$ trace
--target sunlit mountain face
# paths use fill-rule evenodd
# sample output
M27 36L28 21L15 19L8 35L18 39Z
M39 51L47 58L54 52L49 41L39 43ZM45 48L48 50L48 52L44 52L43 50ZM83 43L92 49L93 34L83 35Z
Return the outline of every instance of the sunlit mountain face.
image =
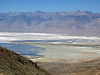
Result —
M85 11L75 10L77 11L66 12L68 11L56 12L50 12L52 13L40 11L32 12L14 12L4 13L0 13L0 32L24 32L41 33L54 33L59 34L57 33L63 34L79 36L100 36L100 13L93 13L89 11Z

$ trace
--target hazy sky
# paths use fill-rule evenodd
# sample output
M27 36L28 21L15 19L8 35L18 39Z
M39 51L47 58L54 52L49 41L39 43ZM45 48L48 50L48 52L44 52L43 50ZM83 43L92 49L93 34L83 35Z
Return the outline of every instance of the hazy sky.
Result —
M90 11L98 13L100 13L100 0L0 0L0 13L5 12L14 12L18 11L23 12L32 12L41 10L42 11L51 12L66 11L83 10L81 11Z

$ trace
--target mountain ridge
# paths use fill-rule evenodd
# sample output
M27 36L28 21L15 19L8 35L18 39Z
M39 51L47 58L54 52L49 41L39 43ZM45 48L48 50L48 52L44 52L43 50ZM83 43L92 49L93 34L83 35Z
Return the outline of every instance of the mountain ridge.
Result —
M52 75L50 74L43 69L41 68L35 63L30 60L27 59L21 56L14 52L0 46L0 75Z
M77 10L76 11L72 11L68 12L67 11L55 12L46 12L42 11L30 12L14 12L4 13L0 13L0 32L31 32L36 33L34 32L39 33L63 33L69 35L86 36L100 36L100 30L97 28L100 28L100 13L94 13L89 11L85 11Z

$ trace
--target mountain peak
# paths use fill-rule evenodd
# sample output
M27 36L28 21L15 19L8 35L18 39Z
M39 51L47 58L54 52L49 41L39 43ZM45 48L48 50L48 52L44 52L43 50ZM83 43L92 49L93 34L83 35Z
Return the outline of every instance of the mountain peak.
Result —
M73 14L78 15L87 15L84 11L78 10L74 10L76 11L72 11Z
M38 10L40 11L35 11L35 13L46 13L44 11Z
M81 12L81 10L76 10L73 12Z

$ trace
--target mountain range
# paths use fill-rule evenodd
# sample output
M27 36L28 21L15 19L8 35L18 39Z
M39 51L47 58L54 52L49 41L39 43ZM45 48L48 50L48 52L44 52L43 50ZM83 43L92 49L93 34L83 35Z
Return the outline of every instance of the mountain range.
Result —
M4 13L0 13L0 32L24 32L41 33L57 33L70 35L81 36L100 36L100 13L95 13L88 11L74 10L76 11L69 11L71 12L66 11L56 12L46 12L42 11L30 12L12 12Z

